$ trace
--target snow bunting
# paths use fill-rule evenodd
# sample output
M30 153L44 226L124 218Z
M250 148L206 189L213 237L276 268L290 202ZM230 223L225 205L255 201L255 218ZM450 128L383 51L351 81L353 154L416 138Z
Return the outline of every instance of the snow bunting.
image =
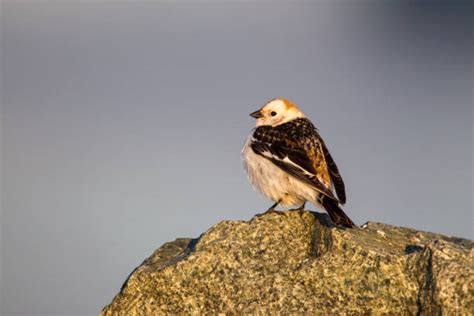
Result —
M345 203L346 199L344 182L335 163L318 132L312 123L295 104L285 99L274 99L250 115L256 119L256 126L252 131L245 144L242 153L245 168L253 187L275 203L269 208L270 212L279 204L285 207L292 206L299 206L299 210L304 209L306 200L326 210L334 224L349 227L355 226L351 219L345 214L339 205ZM333 195L333 188L337 196Z

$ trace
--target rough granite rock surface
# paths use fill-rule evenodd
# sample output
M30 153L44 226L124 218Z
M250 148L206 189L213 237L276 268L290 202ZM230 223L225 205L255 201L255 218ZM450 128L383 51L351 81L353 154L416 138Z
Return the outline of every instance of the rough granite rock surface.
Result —
M471 315L474 310L474 284L473 241L370 222L357 229L342 229L331 226L326 215L304 211L290 211L281 214L269 213L246 222L242 221L225 221L217 224L196 239L179 239L165 244L133 271L121 290L109 305L104 308L101 315L209 314L225 313L232 314L299 314L303 313L320 314L378 314L382 313L420 315Z

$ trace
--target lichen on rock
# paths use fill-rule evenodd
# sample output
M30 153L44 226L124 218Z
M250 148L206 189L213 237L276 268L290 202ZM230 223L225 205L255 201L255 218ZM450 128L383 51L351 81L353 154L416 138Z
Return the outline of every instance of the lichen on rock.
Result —
M473 241L370 222L360 228L346 229L332 227L326 215L305 211L290 211L281 214L271 213L256 217L249 221L225 221L217 224L196 239L181 239L165 244L133 271L121 290L110 304L103 309L101 315L197 314L306 313L326 314L330 313L367 314L470 314L474 309L474 294Z

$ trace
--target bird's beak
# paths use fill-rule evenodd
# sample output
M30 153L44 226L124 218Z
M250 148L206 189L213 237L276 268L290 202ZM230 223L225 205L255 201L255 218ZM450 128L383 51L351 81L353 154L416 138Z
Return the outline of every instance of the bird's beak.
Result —
M250 116L256 119L263 117L263 116L260 110L256 110L258 111L255 111L251 113L250 112Z

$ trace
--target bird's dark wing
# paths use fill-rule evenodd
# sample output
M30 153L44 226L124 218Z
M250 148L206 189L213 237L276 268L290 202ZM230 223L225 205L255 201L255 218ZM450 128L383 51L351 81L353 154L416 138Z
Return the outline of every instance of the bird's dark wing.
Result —
M340 203L345 205L346 199L345 186L341 175L340 174L337 166L324 143L320 137L321 141L322 147L327 165L328 167L330 176L335 190Z
M298 119L275 127L265 126L260 126L255 130L251 144L251 148L255 153L264 157L289 174L312 187L326 196L333 200L338 201L329 188L320 181L318 177L318 166L325 163L322 153L322 143L318 138L314 137L314 126L306 119Z

